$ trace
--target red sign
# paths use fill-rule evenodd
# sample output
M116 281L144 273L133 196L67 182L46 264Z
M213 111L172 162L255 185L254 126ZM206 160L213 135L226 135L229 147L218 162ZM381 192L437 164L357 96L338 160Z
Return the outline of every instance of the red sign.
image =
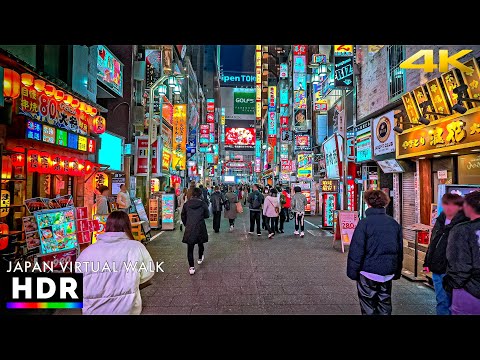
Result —
M55 174L75 176L82 176L90 174L93 170L94 166L92 162L72 157L61 156L57 154L51 154L45 151L32 150L28 150L27 155L27 168L28 172L33 172Z
M272 146L272 147L276 146L277 142L277 140L276 135L269 135L268 138L268 144Z
M209 113L213 113L215 110L215 104L213 100L207 100L207 112Z
M40 257L42 264L49 264L45 266L53 267L54 270L58 270L62 268L62 264L67 264L72 262L72 263L76 261L76 254L77 250L75 249L76 250L72 250L60 253L42 256Z
M148 136L137 136L135 140L136 147L135 166L134 168L136 176L143 176L147 174L148 170ZM157 176L161 174L160 167L161 167L160 160L162 152L161 143L157 139L152 145L151 175Z
M165 95L163 97L162 116L166 121L168 124L172 125L173 121L173 106Z
M95 153L96 147L96 142L92 139L88 139L87 142L87 148L89 153Z
M213 123L215 122L215 118L214 113L207 113L207 115L206 119L207 123Z
M308 47L307 45L294 45L294 50L293 48L294 55L307 55Z
M281 162L281 171L290 172L294 171L293 170L293 162L292 160L288 160L282 159Z
M210 131L210 126L207 124L204 124L200 125L200 134L207 135L209 135Z
M289 120L288 116L280 116L280 127L288 127L289 125Z

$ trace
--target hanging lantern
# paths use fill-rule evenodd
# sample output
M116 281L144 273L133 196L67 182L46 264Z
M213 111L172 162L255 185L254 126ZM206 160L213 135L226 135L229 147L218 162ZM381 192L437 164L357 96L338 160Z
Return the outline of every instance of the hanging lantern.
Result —
M84 112L86 109L86 103L82 102L80 102L79 105L79 110Z
M63 100L64 103L68 105L73 101L73 96L68 94L65 94Z
M84 176L86 173L86 164L85 160L79 159L78 162L78 176Z
M24 148L19 147L15 147L15 148L11 150L16 153L11 155L12 159L12 163L14 167L22 167L26 164L24 164L25 156L24 152L25 152Z
M80 103L80 101L78 99L74 98L71 103L70 106L71 104L72 108L77 109L79 107Z
M10 180L12 177L12 160L10 156L2 156L2 167L1 180L3 181Z
M28 172L37 172L39 171L40 161L40 152L37 150L29 150L27 154L27 168Z
M51 163L51 156L48 152L42 151L40 154L39 168L38 172L43 173L50 173Z
M69 161L68 157L64 156L60 156L60 164L59 162L60 167L59 174L64 175L68 175L69 173Z
M61 159L61 157L57 154L55 154L51 156L51 168L50 173L55 174L62 174Z
M92 106L91 115L94 116L96 115L98 111L97 108L93 107Z
M5 98L10 99L15 99L19 97L20 93L20 86L21 82L20 79L20 75L16 72L10 69L4 69L3 90L3 94Z
M36 79L34 82L34 86L36 91L39 92L43 92L45 88L46 84L45 81L44 81L40 79Z
M69 164L68 162L69 175L72 176L78 176L79 174L79 164L78 159L74 157L70 157L68 160Z
M26 87L31 87L34 83L34 77L32 74L26 73L22 73L21 76L21 80L22 84Z
M52 85L48 84L46 85L45 86L45 90L44 88L45 94L49 97L51 97L55 95L56 91L55 87Z
M87 160L86 162L85 160L85 173L86 175L90 174L93 170L93 163Z
M64 92L61 90L56 90L55 95L55 99L58 101L60 101L64 99Z
M101 116L97 116L93 119L92 128L93 132L97 134L101 134L105 132L106 128L106 119Z

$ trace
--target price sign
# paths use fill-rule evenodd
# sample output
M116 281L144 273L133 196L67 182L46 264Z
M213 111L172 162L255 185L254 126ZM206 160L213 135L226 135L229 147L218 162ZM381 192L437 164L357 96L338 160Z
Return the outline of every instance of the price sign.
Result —
M321 185L321 191L324 192L337 192L338 190L338 180L322 180Z
M344 245L350 245L351 239L352 241L353 234L358 222L358 211L349 211L341 210L338 215L339 219L338 224L339 228L337 232L339 231L340 235L340 239L342 247L342 252L344 252Z

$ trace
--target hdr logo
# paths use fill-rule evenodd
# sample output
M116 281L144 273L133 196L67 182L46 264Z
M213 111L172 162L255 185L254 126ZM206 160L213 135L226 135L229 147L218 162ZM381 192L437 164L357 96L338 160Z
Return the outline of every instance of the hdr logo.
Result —
M45 273L4 273L2 276L2 295L4 304L2 308L13 309L52 309L79 308L83 308L83 274Z

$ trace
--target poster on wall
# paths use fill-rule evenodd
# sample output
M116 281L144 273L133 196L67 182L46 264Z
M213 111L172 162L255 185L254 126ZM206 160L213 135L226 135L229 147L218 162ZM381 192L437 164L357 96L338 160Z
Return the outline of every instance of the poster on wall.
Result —
M294 112L294 127L300 129L307 129L306 113L306 109L295 109Z
M373 145L374 151L374 156L376 156L395 152L395 133L393 129L395 123L394 118L394 110L387 113L375 119L374 118L372 129L374 133Z
M311 151L311 135L310 130L305 130L303 131L295 131L294 136L295 140L294 145L294 150L295 152L300 151Z
M336 179L340 178L340 163L339 158L340 156L339 151L338 136L334 134L323 143L323 149L325 156L325 162L326 172L327 178L332 179Z
M102 45L97 45L97 78L100 82L106 86L116 94L123 97L123 65L118 59L108 48Z
M313 155L311 154L298 154L297 159L297 177L299 181L309 181L313 179Z

